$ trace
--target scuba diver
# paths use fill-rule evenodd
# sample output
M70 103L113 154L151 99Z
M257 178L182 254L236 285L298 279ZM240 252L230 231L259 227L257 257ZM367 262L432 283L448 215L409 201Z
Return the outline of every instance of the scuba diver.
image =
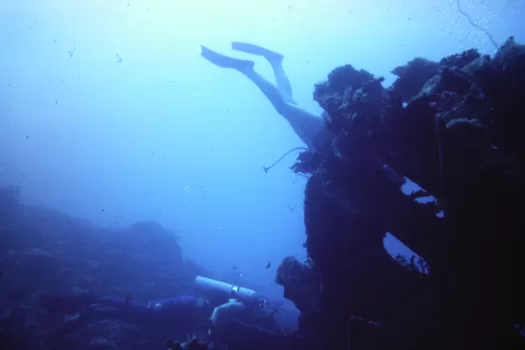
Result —
M330 121L329 115L324 111L321 116L307 111L299 107L293 99L291 85L282 65L283 55L256 45L242 42L232 42L232 49L243 52L264 57L270 64L273 70L276 82L276 85L269 82L254 70L254 62L250 60L246 60L229 57L214 51L202 45L201 56L218 67L234 69L245 75L249 79L256 85L271 103L278 113L286 119L299 138L304 142L307 147L297 147L290 150L269 167L264 167L265 173L269 170L290 153L297 150L305 150L314 151L322 145L325 141L329 139L330 133L325 127L325 123Z
M200 296L179 296L146 302L137 302L129 295L124 298L116 298L87 293L72 295L40 295L40 305L46 310L49 317L57 316L56 320L60 325L59 329L48 337L46 343L53 344L83 327L88 322L101 319L115 319L132 324L145 324L173 332L190 334L206 330L207 339L218 345L250 340L253 336L261 338L258 342L262 343L265 338L267 343L275 342L275 338L282 341L289 342L274 316L279 309L278 303L270 301L251 289L201 276L195 278L195 294ZM250 339L241 337L238 333L251 334Z
M297 135L307 146L294 148L286 152L272 164L268 166L262 166L266 173L291 153L298 150L303 150L315 153L326 144L332 142L334 136L326 126L332 122L331 116L324 110L320 116L300 108L293 99L291 85L282 65L283 55L260 46L243 42L232 42L231 46L234 50L264 57L271 65L276 81L275 85L268 81L254 70L254 61L234 58L221 54L202 45L201 56L218 67L234 69L243 74L255 84L271 103L278 113L287 120ZM377 158L378 171L386 176L391 182L400 187L403 194L414 199L428 197L433 197L433 205L437 216L443 217L443 202L418 185L416 190L405 194L407 184L416 184L402 174L397 172L382 160ZM441 164L441 145L438 138L438 148Z

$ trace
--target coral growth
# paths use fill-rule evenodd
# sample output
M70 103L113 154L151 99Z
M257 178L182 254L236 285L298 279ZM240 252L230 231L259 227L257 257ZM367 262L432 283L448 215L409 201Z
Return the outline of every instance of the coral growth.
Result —
M331 121L325 125L334 135L334 142L316 154L301 154L293 170L311 173L305 192L305 217L308 253L319 267L323 282L322 304L324 312L331 316L323 328L328 348L345 348L348 341L346 329L349 317L356 316L382 321L391 347L432 349L437 348L459 349L466 347L484 348L497 347L497 341L487 341L485 334L493 334L495 339L515 339L512 323L524 323L524 302L507 296L523 294L524 290L517 285L524 263L523 259L511 260L523 248L518 238L525 229L517 209L525 205L525 143L523 139L525 110L525 48L509 38L493 57L483 56L473 49L445 58L437 63L419 57L392 71L399 77L390 88L382 87L382 79L348 65L335 69L326 81L316 86L314 97L331 116ZM384 232L391 232L424 258L433 270L428 279L412 274L395 263L382 248ZM416 196L403 193L409 180L421 187ZM416 201L423 195L437 198L430 202Z

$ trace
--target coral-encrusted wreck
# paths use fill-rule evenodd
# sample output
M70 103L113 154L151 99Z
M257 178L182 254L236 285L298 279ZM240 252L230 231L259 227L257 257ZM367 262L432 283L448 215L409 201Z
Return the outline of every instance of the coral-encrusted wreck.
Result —
M348 65L336 69L329 74L327 81L316 85L314 97L332 118L327 126L334 136L333 141L312 153L302 153L293 168L296 172L312 174L307 184L304 204L308 254L318 266L323 280L320 315L322 340L327 349L346 349L349 341L353 347L376 348L381 342L390 349L455 349L510 348L502 342L512 341L514 346L522 339L512 326L524 323L524 288L519 284L524 266L522 234L525 230L521 211L525 206L525 128L525 46L516 44L511 37L492 58L471 50L442 59L438 64L419 57L392 72L399 77L388 90L381 85L382 79ZM430 266L428 276L409 272L394 261L383 248L384 232L390 232L425 259ZM357 322L360 318L381 321L381 331L372 337Z

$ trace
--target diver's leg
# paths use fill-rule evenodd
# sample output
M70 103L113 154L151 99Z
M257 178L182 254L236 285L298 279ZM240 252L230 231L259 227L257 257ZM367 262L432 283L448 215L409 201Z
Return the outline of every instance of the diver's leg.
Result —
M40 295L40 304L42 308L49 312L58 313L69 314L73 314L82 310L89 306L89 304L93 303L98 297L91 293L79 293L81 294L65 295Z
M211 62L221 67L229 68L233 68L242 73L253 82L268 99L279 114L285 118L291 125L298 136L308 145L312 142L314 135L320 131L322 126L322 119L314 115L303 110L293 103L286 100L276 86L265 79L253 69L253 61L242 60L228 57L208 49L203 46L202 56Z
M279 91L283 96L284 100L290 102L294 103L293 98L292 90L290 82L282 66L283 56L282 54L269 50L260 46L242 42L232 42L232 49L256 55L262 56L266 58L272 67L276 81L276 84Z
M287 118L287 111L293 105L287 101L276 86L265 79L254 70L254 62L252 61L233 58L223 55L212 50L202 46L201 56L217 66L225 68L232 68L237 70L242 73L252 81L259 88L272 104L277 111L284 117Z
M293 102L285 100L283 96L275 86L266 80L253 69L253 66L245 69L239 70L241 72L253 82L263 93L272 104L278 113L287 120L299 138L309 147L313 147L316 138L323 129L324 125L323 119L299 107Z
M271 103L278 113L288 120L290 112L294 109L291 103L287 101L279 89L273 84L268 81L255 71L252 66L239 71L242 73L255 84Z
M275 77L277 86L281 94L286 101L293 103L296 103L293 99L292 90L290 82L283 68L282 64L282 60L267 59L272 67Z

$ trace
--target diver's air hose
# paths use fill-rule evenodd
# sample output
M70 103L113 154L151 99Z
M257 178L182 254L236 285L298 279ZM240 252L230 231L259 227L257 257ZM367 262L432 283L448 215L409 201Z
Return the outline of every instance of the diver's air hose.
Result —
M288 155L293 152L299 150L304 150L308 151L310 149L306 147L296 147L292 149L291 149L285 153L272 164L269 166L268 167L264 166L263 165L263 169L265 172L266 173L276 165Z

